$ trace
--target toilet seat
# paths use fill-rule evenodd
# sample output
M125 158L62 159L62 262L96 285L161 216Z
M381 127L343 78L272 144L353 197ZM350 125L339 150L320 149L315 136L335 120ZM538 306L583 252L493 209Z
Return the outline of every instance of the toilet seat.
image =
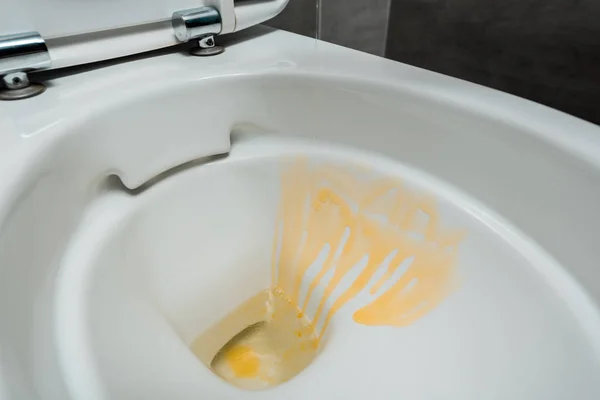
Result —
M596 221L599 214L600 128L531 102L451 78L288 33L259 27L222 41L228 51L217 57L197 59L175 51L52 79L46 94L22 101L0 104L0 294L0 399L218 398L343 397L414 398L598 398L600 320L597 307L600 296ZM202 330L246 298L269 285L268 263L272 225L277 198L277 170L282 161L301 155L315 161L365 164L381 175L397 177L413 188L436 196L444 222L468 231L460 255L461 287L426 317L405 328L365 327L352 322L350 306L335 317L329 337L315 362L291 381L266 391L244 392L220 380L194 358L187 346Z

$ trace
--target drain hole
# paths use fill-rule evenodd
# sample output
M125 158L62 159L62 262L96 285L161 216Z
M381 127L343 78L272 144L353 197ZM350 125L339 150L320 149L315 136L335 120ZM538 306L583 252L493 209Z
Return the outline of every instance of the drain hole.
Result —
M226 381L242 389L257 390L273 387L294 377L312 363L319 349L319 341L313 325L282 292L263 291L245 302L232 312L197 338L191 346L192 351L214 373Z

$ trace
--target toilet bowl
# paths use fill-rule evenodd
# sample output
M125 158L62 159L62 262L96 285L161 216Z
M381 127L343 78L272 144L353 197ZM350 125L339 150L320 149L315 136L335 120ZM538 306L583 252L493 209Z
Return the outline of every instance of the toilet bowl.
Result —
M195 58L177 49L53 76L42 95L14 102L0 102L0 399L269 399L290 398L531 399L600 398L600 278L598 238L600 211L600 128L546 107L480 86L300 36L259 26L222 39L226 52L215 57ZM451 268L418 270L419 254L406 253L383 289L414 275L390 304L402 314L371 312L380 295L374 288L391 264L389 256L374 265L369 280L332 315L326 328L323 317L314 324L323 333L315 359L293 378L264 390L246 390L221 379L192 350L195 340L252 296L272 286L274 258L281 260L287 245L279 243L281 208L296 200L305 175L285 175L292 164L313 172L330 197L335 195L337 178L323 183L324 176L340 177L344 199L369 198L377 219L397 205L412 206L441 232L457 232ZM385 237L378 230L358 254L364 255L328 294L336 270L320 271L333 247L327 217L319 217L302 242L316 244L317 258L307 260L298 301L306 300L309 283L327 311L357 283ZM424 243L418 252L444 255L446 250L412 222L407 226L406 243ZM393 182L379 193L370 182ZM408 305L415 290L420 304Z

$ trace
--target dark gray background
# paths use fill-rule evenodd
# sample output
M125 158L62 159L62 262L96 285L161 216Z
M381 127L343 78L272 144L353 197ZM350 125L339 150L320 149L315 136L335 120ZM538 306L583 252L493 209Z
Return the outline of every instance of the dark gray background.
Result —
M322 0L321 39L495 88L547 105L600 125L600 0ZM316 33L316 0L291 0L288 8L270 25L313 37Z

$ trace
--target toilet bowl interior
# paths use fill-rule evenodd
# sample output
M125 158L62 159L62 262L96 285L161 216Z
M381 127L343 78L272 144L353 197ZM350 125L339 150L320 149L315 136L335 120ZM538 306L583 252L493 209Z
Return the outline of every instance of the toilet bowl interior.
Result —
M503 152L501 140L493 150L472 129L485 126L481 119L445 109L452 118L447 129L428 122L419 101L412 102L417 111L399 115L380 107L382 98L393 94L357 84L355 92L329 87L316 97L314 82L300 82L297 77L279 78L277 85L259 78L247 79L244 94L257 93L267 102L257 106L241 101L240 114L229 119L254 123L237 126L229 155L174 171L136 190L114 165L122 160L110 152L128 140L110 142L106 151L72 137L58 144L35 166L4 222L0 244L0 265L11 265L2 284L2 314L13 318L3 324L2 341L13 344L7 353L22 370L22 381L35 381L38 392L49 393L63 390L74 398L125 398L133 393L146 398L222 396L322 398L333 392L350 397L402 393L411 398L449 394L454 397L483 396L491 386L500 397L552 396L596 393L598 365L594 307L572 291L583 292L555 260L554 248L542 250L505 219L522 214L500 216L469 195L485 199L498 193L484 175L477 183L459 177L474 176L473 167L489 173L510 167L495 162L518 150L542 157L535 145ZM243 392L218 378L193 353L189 347L200 334L248 298L271 286L272 249L278 207L281 203L281 173L286 163L299 157L318 163L333 163L352 176L357 166L370 168L377 177L395 179L413 191L433 197L444 225L467 232L460 246L457 273L461 284L431 311L406 327L366 326L353 320L354 312L370 302L359 295L336 313L316 359L300 375L266 392ZM98 116L105 122L76 128L79 137L91 136L95 129L117 126L117 122L143 124L138 117L148 106L137 102L130 107L138 112ZM471 138L487 163L461 159L457 139ZM435 177L446 163L456 165L446 170L445 183ZM361 109L362 117L347 117L343 109ZM457 153L449 154L440 143L454 143ZM523 208L538 201L524 193ZM527 180L522 175L513 177L515 188ZM399 129L403 139L389 146ZM316 292L325 291L326 282L318 285ZM151 171L161 164L150 160ZM219 131L230 123L219 121ZM544 180L531 183L546 188ZM548 237L532 238L542 244ZM488 121L490 130L501 128ZM527 228L529 219L518 220Z
M509 385L496 391L517 395L519 390L550 393L592 389L596 365L594 342L571 311L577 304L563 304L560 298L569 291L558 282L545 282L536 269L545 268L543 255L527 256L526 243L510 240L503 228L491 229L489 217L469 204L468 200L423 175L377 156L340 149L324 151L318 143L262 136L237 141L229 157L182 171L135 195L118 184L111 184L86 212L65 257L57 287L57 331L59 358L72 393L83 397L93 387L113 398L133 393L158 398L174 389L168 384L160 387L139 385L131 382L182 381L179 395L243 395L208 369L190 350L195 339L240 304L271 285L271 263L278 205L281 201L281 175L288 161L300 157L316 164L332 163L346 172L368 165L369 173L380 178L397 180L416 193L432 194L444 225L466 232L459 249L455 288L435 307L414 321L396 326L360 324L354 313L372 301L370 292L365 289L334 316L315 360L290 381L261 394L266 397L315 395L322 396L333 389L348 396L365 388L359 384L349 384L348 380L368 379L376 383L370 390L384 397L399 390L393 377L400 372L409 379L402 390L432 395L443 389L458 395L471 389L483 393L490 379L511 380L517 374L531 377L518 390ZM436 385L424 390L418 379L429 371L432 357L436 363ZM547 360L566 357L588 373L574 373ZM348 289L365 265L353 266L345 282ZM325 277L316 287L317 296L323 296L328 281ZM563 379L560 389L543 382L559 376ZM398 277L412 273L415 263L410 260ZM386 267L382 263L369 286L382 276ZM416 281L429 285L426 277L416 272ZM309 281L319 272L313 267L307 271ZM475 380L479 368L489 371ZM544 381L532 379L539 374L545 376ZM328 307L337 297L332 294Z

